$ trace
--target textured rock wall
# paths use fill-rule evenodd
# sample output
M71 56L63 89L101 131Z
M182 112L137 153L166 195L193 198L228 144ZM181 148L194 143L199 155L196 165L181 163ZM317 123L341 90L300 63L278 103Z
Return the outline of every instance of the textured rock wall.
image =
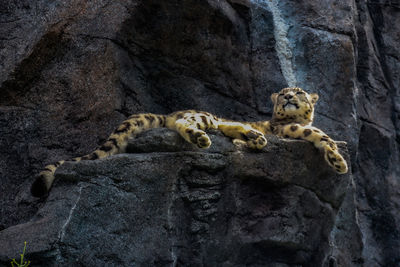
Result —
M45 203L28 197L27 193L33 176L44 164L89 152L104 140L114 127L130 113L153 112L165 113L180 109L194 108L209 111L228 118L244 120L268 119L271 114L270 94L288 85L295 85L320 94L315 122L335 139L347 141L354 178L336 215L330 238L336 242L331 254L333 263L342 259L353 266L395 266L399 264L400 238L400 185L399 149L400 131L400 6L394 1L375 0L361 1L270 1L252 0L164 1L156 0L134 1L19 1L0 1L0 211L0 230L32 221Z
M213 148L206 151L198 149L187 143L176 133L165 129L159 129L141 135L129 145L130 154L117 155L103 160L64 164L57 173L58 180L46 202L30 222L10 227L0 232L0 244L7 244L0 253L0 260L11 258L24 241L28 241L31 261L38 266L105 266L109 265L128 266L252 266L280 264L284 266L299 266L303 265L328 266L332 261L342 263L350 260L342 255L341 249L336 248L331 244L347 243L356 236L340 237L336 236L335 226L337 215L347 191L352 176L335 174L324 161L322 153L306 142L271 138L267 149L257 152L235 147L228 138L212 134ZM343 143L340 147L348 159Z

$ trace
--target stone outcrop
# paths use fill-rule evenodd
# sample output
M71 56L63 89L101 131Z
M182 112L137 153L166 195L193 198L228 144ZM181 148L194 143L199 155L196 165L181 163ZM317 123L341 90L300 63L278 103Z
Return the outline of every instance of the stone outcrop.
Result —
M321 251L313 262L327 262L316 258L330 255L332 264L342 259L350 266L395 266L399 264L400 238L400 166L400 56L400 6L393 1L379 0L348 1L328 0L322 3L315 1L239 0L174 1L148 0L111 1L105 0L44 1L12 0L0 2L0 234L36 221L47 206L55 202L29 198L28 193L35 174L46 164L88 153L103 142L110 132L129 114L141 112L165 113L185 109L206 110L222 117L240 120L270 119L272 106L269 95L286 86L298 86L320 95L314 125L321 128L336 140L347 141L353 178L340 206L335 207L333 229L329 222L321 235ZM324 237L328 231L329 235L331 254L326 252ZM70 198L74 199L78 187L65 185L65 190L72 190ZM69 214L70 207L61 205L59 212ZM289 232L286 240L296 240L296 232ZM44 245L51 236L44 236L36 242ZM296 207L297 203L284 202L286 209ZM0 252L8 247L8 241L0 243ZM58 226L49 223L48 228L57 232ZM293 152L303 145L295 141ZM241 255L256 251L252 246ZM279 187L267 193L280 194ZM262 191L254 191L255 196L263 197ZM179 250L189 259L193 254ZM295 265L300 256L286 264ZM260 242L262 248L275 245ZM128 162L132 159L131 155L122 157ZM186 202L185 210L191 208L191 202ZM228 195L221 193L220 203ZM215 229L210 225L207 236ZM296 158L293 164L304 164ZM252 219L243 216L244 223ZM304 259L312 254L307 250ZM143 144L147 150L152 144ZM270 252L280 256L280 251ZM219 153L217 143L214 152Z
M130 144L129 150L142 153L123 154L100 160L64 164L56 173L56 182L46 202L29 222L10 227L0 232L0 244L6 244L0 253L0 260L5 262L19 250L24 241L28 242L30 259L34 266L105 266L109 265L134 266L257 266L268 264L330 266L331 262L342 264L349 261L340 249L332 246L339 242L348 243L348 238L338 237L335 228L340 208L351 181L351 175L336 175L323 160L323 154L307 142L269 138L269 147L258 152L234 146L227 137L212 135L213 148L206 151L198 149L187 143L176 133L165 129L158 129L142 134Z

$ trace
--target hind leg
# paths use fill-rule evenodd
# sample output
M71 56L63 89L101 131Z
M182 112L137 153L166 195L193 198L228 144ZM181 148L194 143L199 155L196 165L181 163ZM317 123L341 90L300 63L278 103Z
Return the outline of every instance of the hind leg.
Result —
M206 132L198 128L202 128L199 124L199 126L194 122L188 119L180 119L175 122L175 130L187 141L198 146L200 148L206 148L210 147L211 143L211 141L209 137L206 133Z

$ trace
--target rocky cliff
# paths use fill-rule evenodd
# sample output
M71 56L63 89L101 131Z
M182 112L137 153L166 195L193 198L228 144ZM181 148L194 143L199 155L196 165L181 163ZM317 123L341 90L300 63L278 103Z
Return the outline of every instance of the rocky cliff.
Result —
M319 264L355 266L397 266L400 261L400 167L399 163L400 121L400 5L393 1L378 0L354 1L205 0L163 1L158 0L104 1L30 1L0 1L0 261L8 264L7 258L20 252L11 250L29 236L32 251L28 255L38 263L59 261L71 264L70 259L75 258L87 264L148 264L151 257L154 265L193 264L208 266L262 265L268 262L273 266ZM318 153L306 143L272 139L268 148L259 153L248 151L240 153L220 136L212 151L183 152L175 146L175 152L149 153L150 142L142 145L144 153L119 156L100 161L66 165L57 175L68 179L59 183L47 200L35 200L27 195L35 173L46 164L87 153L101 143L119 122L132 113L143 112L164 113L191 108L209 111L223 117L240 120L268 119L271 115L270 94L286 86L299 86L310 92L320 93L315 123L335 139L347 141L353 174L339 178L318 165ZM276 165L289 157L291 166L301 167L301 173L291 173L290 168ZM255 173L245 169L245 159L251 161ZM163 151L171 145L153 145L154 151ZM174 160L184 162L186 167L171 167ZM164 131L158 140L170 135ZM105 235L110 243L101 243Z
M29 243L30 259L36 266L226 266L258 266L267 264L328 266L352 262L342 244L350 244L360 236L342 236L337 227L347 219L355 220L355 213L344 211L342 204L347 192L352 190L351 175L336 175L324 161L323 154L305 141L282 140L271 138L267 149L256 151L235 147L228 138L212 135L213 147L206 152L186 143L177 133L162 129L142 134L130 144L129 151L135 153L117 155L101 160L66 164L57 171L57 182L46 202L29 222L12 226L0 232L0 244L4 245L0 257L3 262L12 257L25 241Z

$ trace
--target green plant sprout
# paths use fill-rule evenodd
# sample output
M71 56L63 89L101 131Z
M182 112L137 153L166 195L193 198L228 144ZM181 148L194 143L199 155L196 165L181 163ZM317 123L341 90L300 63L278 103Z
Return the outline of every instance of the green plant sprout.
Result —
M31 261L24 261L24 257L26 249L26 246L27 242L25 240L24 244L24 247L23 252L21 255L20 253L21 259L19 264L15 259L15 257L11 262L11 266L14 267L25 267L29 266L30 262Z

